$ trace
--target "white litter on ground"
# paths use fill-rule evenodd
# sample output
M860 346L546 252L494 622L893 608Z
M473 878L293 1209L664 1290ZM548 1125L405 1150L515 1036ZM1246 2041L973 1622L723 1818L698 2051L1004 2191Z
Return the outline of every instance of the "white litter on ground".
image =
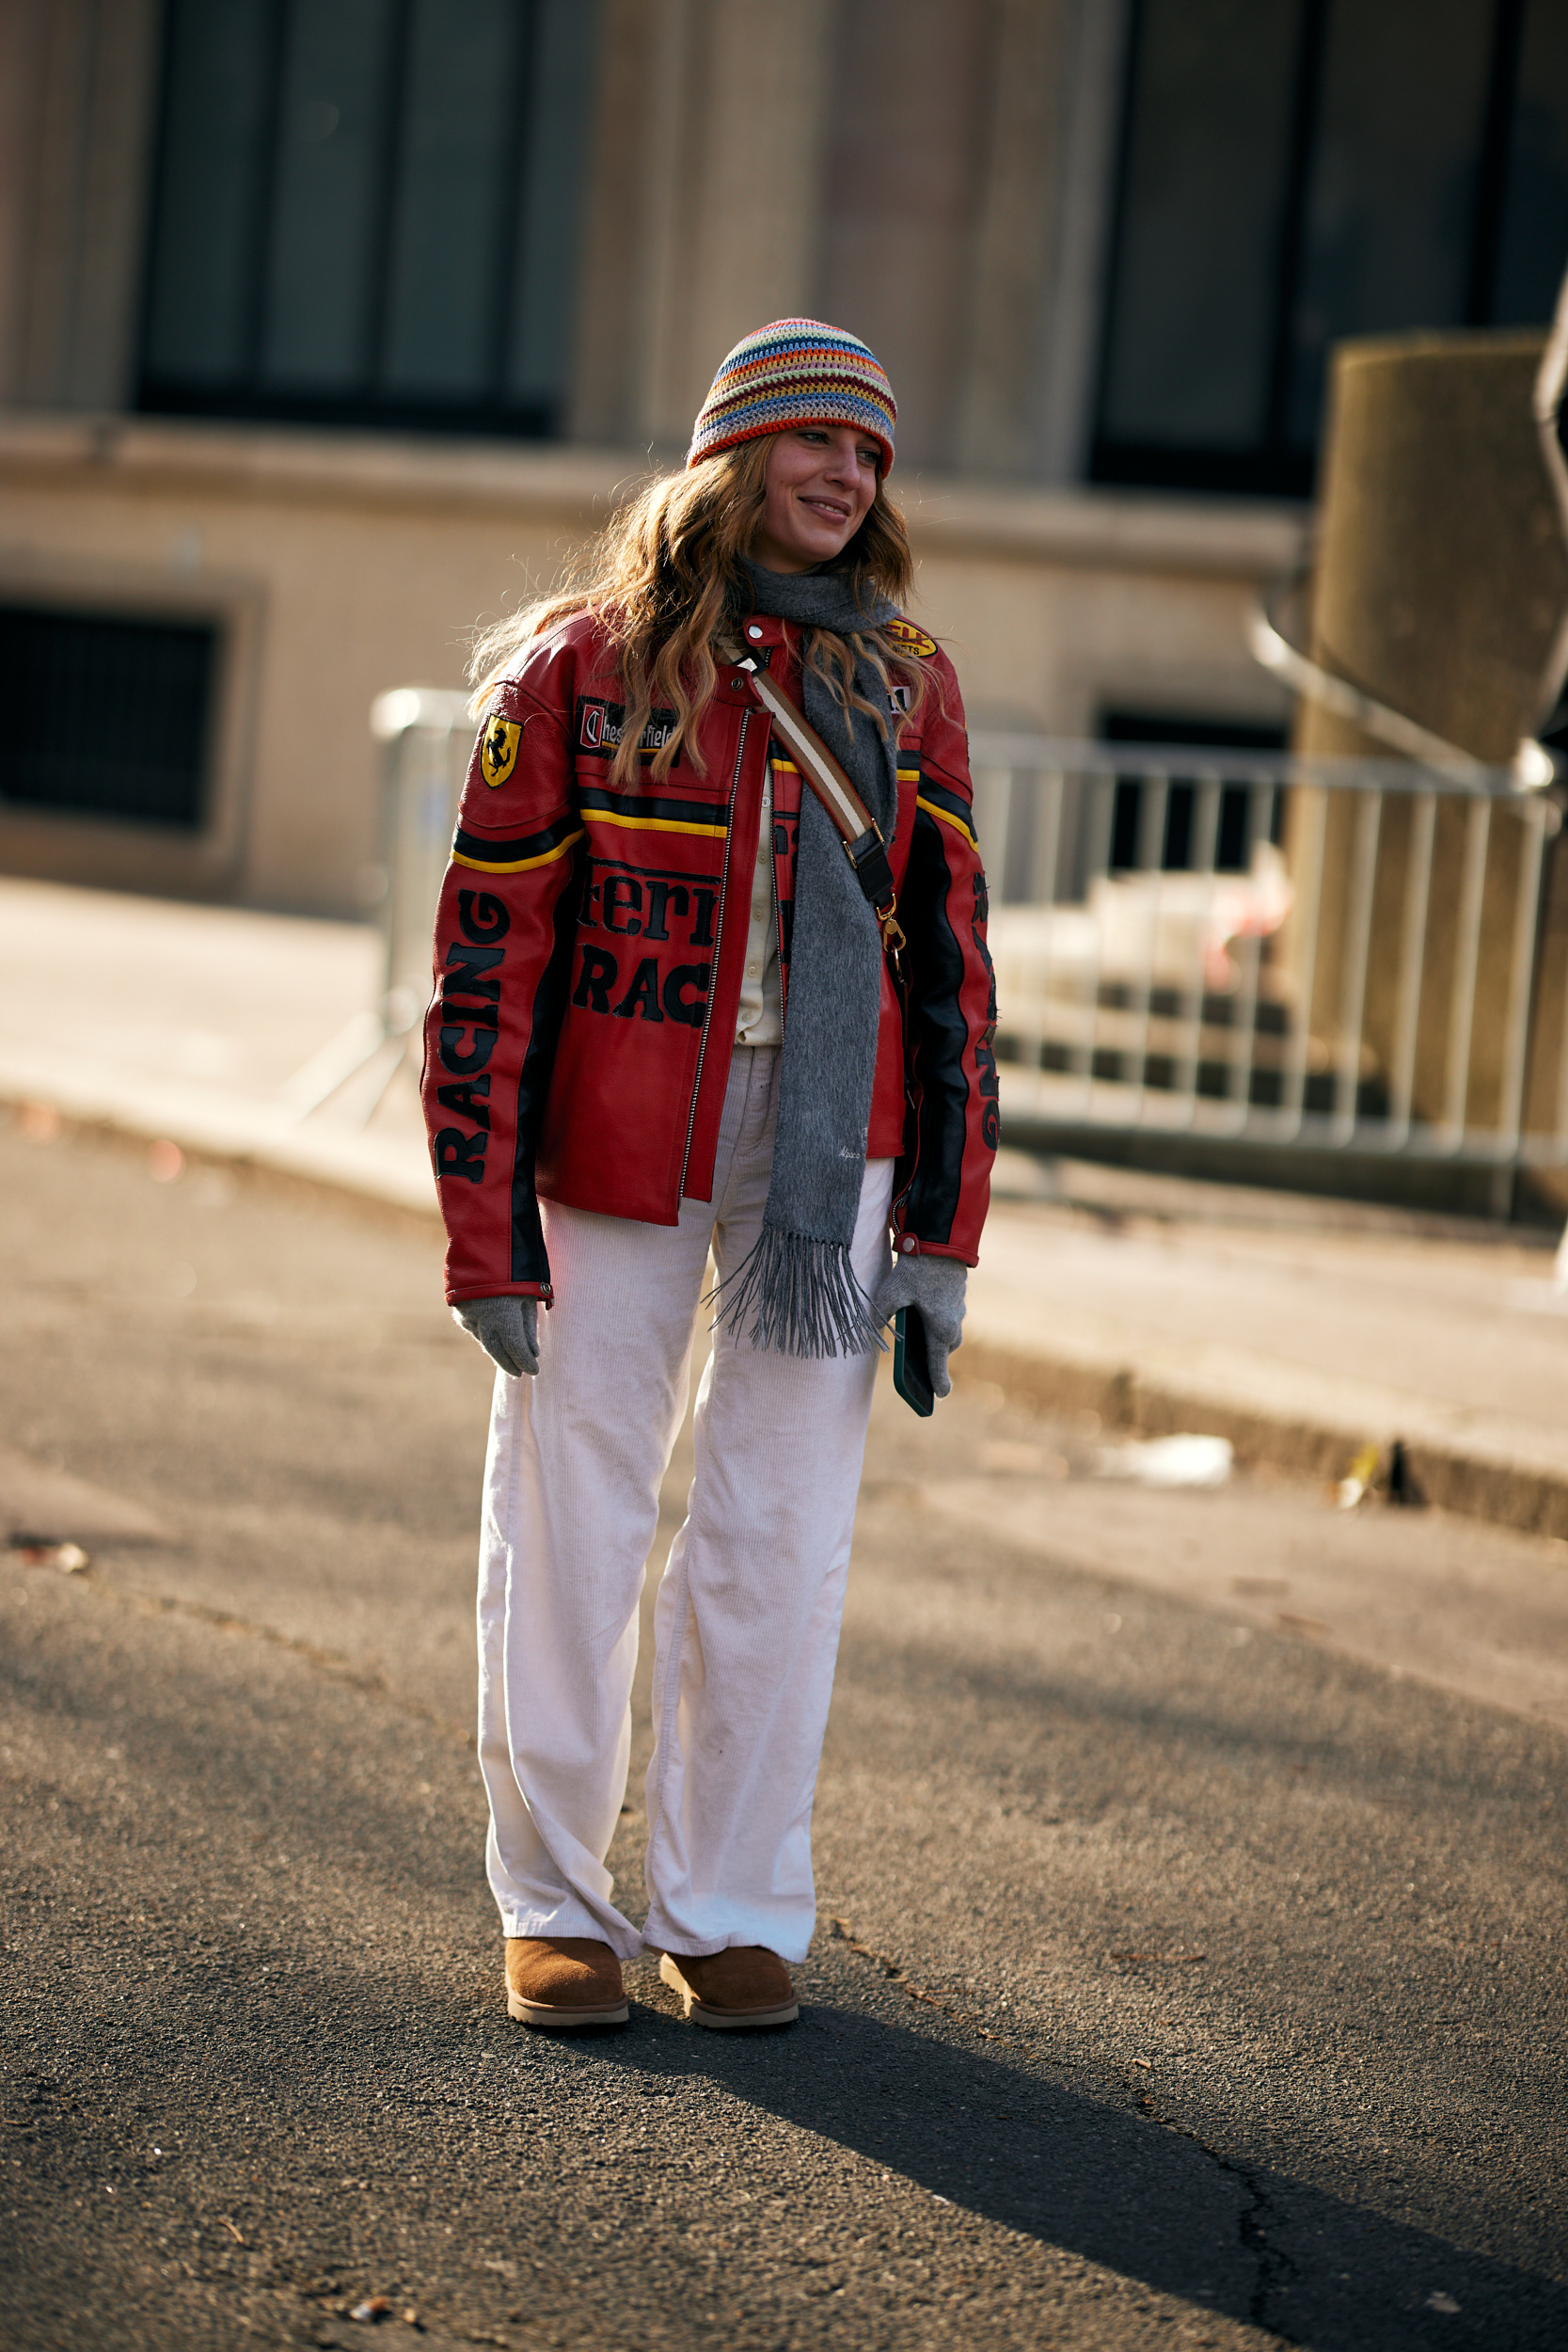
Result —
M1219 1487L1227 1482L1233 1466L1232 1442L1217 1436L1182 1433L1160 1438L1130 1441L1099 1449L1095 1457L1095 1474L1101 1478L1156 1487Z

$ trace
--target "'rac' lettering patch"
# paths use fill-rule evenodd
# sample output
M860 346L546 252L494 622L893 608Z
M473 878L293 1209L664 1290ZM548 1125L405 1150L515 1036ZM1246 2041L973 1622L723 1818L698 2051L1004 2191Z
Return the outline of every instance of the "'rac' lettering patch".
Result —
M488 723L481 741L481 767L484 781L490 787L498 787L507 780L515 765L522 735L521 723L505 721L498 717Z
M902 617L895 617L885 624L885 633L906 651L923 658L929 658L938 651L936 641Z

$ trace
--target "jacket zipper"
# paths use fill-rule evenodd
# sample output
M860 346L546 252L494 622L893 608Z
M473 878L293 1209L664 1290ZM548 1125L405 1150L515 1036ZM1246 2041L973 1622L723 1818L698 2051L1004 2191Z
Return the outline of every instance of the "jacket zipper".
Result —
M700 1040L682 1160L676 1207L685 1196L685 1187L721 958L723 927L735 810L739 779L752 713L743 709L736 761L732 776L729 820L726 826L713 954L713 984L709 990Z

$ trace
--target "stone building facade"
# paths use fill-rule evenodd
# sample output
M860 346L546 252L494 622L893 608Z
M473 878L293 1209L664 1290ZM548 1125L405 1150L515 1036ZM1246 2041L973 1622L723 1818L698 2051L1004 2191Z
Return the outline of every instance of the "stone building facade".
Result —
M1249 599L1303 557L1321 359L1332 332L1546 313L1530 240L1568 213L1559 7L1474 0L0 0L0 671L43 712L0 768L0 865L15 871L321 911L353 911L375 859L376 755L366 725L371 697L398 683L459 684L471 627L537 587L647 469L677 463L717 359L749 327L790 311L826 317L864 337L889 368L900 402L898 495L920 558L918 617L951 645L974 723L1092 736L1111 715L1267 734L1290 715L1243 643ZM1407 75L1415 57L1433 83L1427 142L1408 132L1383 182L1365 77ZM112 756L139 729L150 747L139 767Z

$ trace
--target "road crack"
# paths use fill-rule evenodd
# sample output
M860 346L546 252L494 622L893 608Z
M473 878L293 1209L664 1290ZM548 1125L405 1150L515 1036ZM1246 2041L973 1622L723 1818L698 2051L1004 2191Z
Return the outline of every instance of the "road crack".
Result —
M986 2040L1011 2046L1022 2046L1013 2039L981 2024L978 2018L934 1993L912 1982L901 1963L879 1952L856 1938L848 1923L834 1916L830 1922L832 1938L843 1942L852 1953L875 1965L914 2003L933 2007L954 2022L964 2026Z
M383 1702L473 1750L477 1740L471 1729L388 1682L383 1675L357 1665L345 1655L231 1612L101 1577L83 1580L83 1587L98 1598L153 1616L167 1616L256 1641L301 1660L326 1677Z
M1282 2322L1269 2316L1270 2301L1300 2276L1299 2266L1282 2249L1271 2243L1270 2232L1276 2220L1275 2202L1258 2176L1246 2166L1222 2153L1191 2127L1160 2111L1148 2088L1123 2077L1140 2112L1164 2129L1187 2139L1219 2170L1239 2185L1250 2201L1238 2217L1238 2241L1256 2265L1247 2313L1251 2324L1289 2344L1302 2342Z
M1269 2237L1277 2218L1273 2199L1255 2172L1212 2145L1196 2131L1156 2107L1151 2088L1124 2074L1120 2078L1141 2114L1163 2128L1187 2139L1220 2171L1239 2185L1248 2201L1237 2220L1238 2241L1254 2265L1254 2279L1247 2308L1250 2323L1286 2344L1295 2344L1301 2340L1269 2314L1271 2302L1299 2275L1299 2265ZM912 2001L934 2009L990 2042L1020 2048L1021 2042L981 2024L978 2018L929 1990L912 1982L902 1963L861 1941L846 1920L835 1916L830 1920L830 1934L857 1957L876 1967ZM1204 1955L1182 1953L1180 1960L1198 1959Z

